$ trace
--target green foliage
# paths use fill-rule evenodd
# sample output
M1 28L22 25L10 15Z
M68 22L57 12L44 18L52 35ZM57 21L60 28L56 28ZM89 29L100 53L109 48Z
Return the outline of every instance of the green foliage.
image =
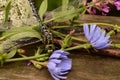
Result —
M35 56L39 56L42 52L43 51L39 46L36 52L35 51ZM38 60L40 59L35 59Z
M67 6L69 2L69 0L62 0L62 11L67 9Z
M4 61L5 58L7 54L5 53L0 53L0 59L1 67L3 65Z
M40 33L36 32L38 31L33 30L31 31L27 31L18 33L10 37L9 40L17 40L21 38L28 37L34 37L40 39L41 39L41 37Z
M43 17L45 13L47 10L48 4L48 0L43 0L43 2L41 4L39 11L40 18L43 20Z
M3 40L3 44L2 42L1 44L3 48L3 49L7 47L8 48L12 46L14 46L14 41L18 40L22 38L29 37L34 37L40 39L41 39L41 35L37 32L33 31L35 32L31 31L32 32L29 31L24 32L18 33L10 37L4 41Z
M69 9L57 12L54 12L53 15L53 19L51 20L55 20L57 22L62 22L67 21L74 18L75 16L79 15L83 15L85 12L87 8L86 6L85 8L85 6L77 9L73 6L69 6Z
M11 0L9 0L7 5L5 9L5 14L4 23L8 22L8 17L11 6Z
M61 4L61 0L48 0L48 11L54 10L55 9L60 6L61 6L62 2Z
M7 49L12 47L14 50L16 47L14 43L14 41L18 40L22 38L28 37L32 37L36 38L41 39L41 36L39 32L35 30L31 27L15 27L13 28L12 28L8 30L3 33L1 39L3 40L1 44L0 45L0 49L1 51L0 52L3 52L5 48L6 49L7 47Z
M120 32L120 26L116 25L114 26L114 30L116 30L118 32Z
M27 27L23 26L25 27L14 27L2 33L2 38L5 39L10 37L16 34L24 32L30 32L28 31L33 32L37 32L31 27Z
M48 0L48 11L49 11L53 10L62 5L62 4L61 0ZM35 5L38 10L40 8L40 4L41 4L43 0L33 0L35 1ZM71 1L75 1L73 0L68 0ZM64 1L65 0L63 0L63 1Z
M110 31L106 34L106 36L110 36L116 33L114 32L116 31L112 30Z
M17 51L17 49L14 49L8 53L7 54L5 57L6 59L10 59L10 58L14 57Z
M62 6L67 5L68 5L69 1L70 0L62 0Z
M81 1L77 0L73 1L74 2L69 2L69 0L62 0L62 7L60 7L56 9L52 12L51 11L52 15L52 19L50 20L53 20L57 22L62 22L70 20L73 20L74 17L74 19L78 18L78 15L80 15L84 14L87 8L87 7L83 5L84 0L79 0Z
M65 48L70 46L71 42L71 36L69 35L67 35L64 39L62 44L61 45L62 49L66 49Z
M43 50L43 48L42 50L39 46L36 52L35 51L35 56L40 56ZM42 58L38 58L35 60L40 61L44 61L48 59L50 57L46 56Z
M111 47L120 49L120 44L112 44Z
M3 32L8 29L7 24L5 23L1 24L0 25L0 32Z
M9 14L11 7L11 0L8 0L7 5L6 4L5 8L4 21L4 23L0 25L0 32L2 32L6 30L7 29L8 29L7 25L8 27Z

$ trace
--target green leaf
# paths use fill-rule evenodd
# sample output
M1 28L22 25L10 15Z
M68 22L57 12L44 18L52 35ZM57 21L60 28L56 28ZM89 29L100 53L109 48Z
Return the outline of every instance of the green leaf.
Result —
M14 49L8 53L5 57L6 59L10 59L10 58L14 57L17 51L17 49Z
M55 12L52 14L53 19L57 22L63 22L73 18L76 14L76 11L74 7L72 5L71 8L70 6L68 10L66 10Z
M79 17L83 15L83 13L84 15L87 9L87 6L84 5L80 8L79 13Z
M4 23L8 22L8 17L11 6L11 1L12 0L8 1L8 3L5 9L5 14Z
M48 0L43 0L43 2L42 2L38 13L39 13L41 20L43 20L43 17L45 13L47 10L48 4Z
M70 0L62 0L62 6L67 5L68 5L69 1Z
M12 49L16 48L17 45L13 42L22 38L28 37L32 37L36 38L41 39L41 37L40 33L34 30L32 31L21 32L13 35L1 43L0 49L3 49L0 51L3 51L7 49L7 51L10 47Z
M41 39L41 37L40 33L39 33L35 31L30 32L32 31L28 31L24 32L18 33L10 37L9 40L15 41L16 40L27 37L34 37L40 39Z
M4 53L3 47L0 43L0 53Z
M85 12L87 8L86 7L82 7L77 9L73 6L69 6L68 10L61 11L52 13L53 20L55 20L57 22L62 22L67 21L74 18L75 16L79 15L83 15Z
M35 56L39 56L42 52L43 51L39 46L35 54Z
M110 36L115 34L115 32L116 31L113 30L109 31L106 35L106 36Z
M120 49L120 44L112 44L111 47L115 48Z
M4 23L3 23L1 24L0 25L0 33L5 31L8 30L8 25Z
M19 33L28 31L32 32L33 31L34 33L35 30L31 28L33 27L15 27L13 28L12 28L8 30L7 29L4 33L3 31L2 38L4 39L8 38L14 35Z
M114 30L116 30L118 32L120 32L120 26L116 25L114 26Z
M62 0L62 11L67 9L67 6L69 2L69 0Z
M7 54L5 53L0 53L0 59L1 67L3 65L5 58Z
M39 47L38 46L37 52L36 50L35 56L40 56L40 54L41 54L43 50ZM35 59L38 61L44 61L48 59L48 57L44 56L46 57L40 58Z
M72 36L68 35L64 38L62 45L61 44L62 49L66 49L65 48L70 46L71 42L71 37Z

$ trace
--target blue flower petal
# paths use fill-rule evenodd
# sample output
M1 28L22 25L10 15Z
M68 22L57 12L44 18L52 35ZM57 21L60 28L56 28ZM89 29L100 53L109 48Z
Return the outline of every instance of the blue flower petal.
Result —
M84 33L87 39L89 40L90 39L89 35L89 31L88 24L84 24L83 27L84 25L83 30L84 28Z
M109 42L109 40L110 36L106 36L103 40L103 41L108 42Z
M56 64L52 62L49 62L47 65L47 66L50 70L54 70L56 68Z
M100 37L98 41L102 41L104 38L106 34L105 30L104 32L102 32Z
M60 58L61 54L52 54L50 57L50 59L59 58Z
M98 40L97 41L92 43L94 46L97 42L98 43L104 40L106 32L104 31L100 36Z
M62 50L57 50L53 52L56 54L58 54L65 55L65 56L69 54L69 52L66 52Z
M60 59L51 59L51 62L58 64L62 62Z
M91 24L90 26L90 30L89 37L88 41L90 41L92 38L96 29L94 28L96 28L96 24Z
M60 67L61 69L61 71L66 71L70 70L72 66L71 67L72 62L71 59L66 59L62 60L61 64L60 64L56 67Z
M60 67L58 67L54 69L54 72L57 74L63 76L61 75L65 75L69 72L67 71L62 71Z
M60 78L55 76L54 73L50 73L52 77L56 80L60 80ZM52 72L52 71L51 70L51 72Z
M50 69L48 68L49 71L52 77L56 80L66 79L67 77L63 75L65 75L69 72L64 72L64 73L59 70L59 69L56 68L52 69L54 68Z
M98 40L99 39L101 34L100 35L101 29L98 27L96 27L96 29L93 35L93 37L91 41L91 43L92 43Z
M67 78L66 75L69 71L71 69L71 65L72 63L71 58L70 60L67 56L69 53L62 50L56 50L56 52L55 50L51 56L50 56L48 64L47 63L48 70L53 78L56 80L61 80L62 78L62 80Z
M54 51L52 55L51 54L50 59L55 58L67 58L66 54L67 55L70 53L66 52L62 51L64 50L57 50L55 51Z
M106 45L96 48L98 49L103 49L108 47L112 44L106 44Z
M101 33L101 30L98 26L97 28L95 24L91 24L90 26L90 30L87 23L86 25L85 23L84 27L84 31L85 35L90 43L92 44L92 46L98 49L102 49L110 46L109 40L110 36L106 36L106 32L105 31Z
M59 75L64 75L68 74L68 71L64 72L59 73Z
M107 42L101 42L97 43L94 45L93 46L98 49L100 49L100 47L102 47L108 44Z
M54 73L53 76L57 78L54 80L60 80L63 79L61 80L68 78L66 76L62 76Z

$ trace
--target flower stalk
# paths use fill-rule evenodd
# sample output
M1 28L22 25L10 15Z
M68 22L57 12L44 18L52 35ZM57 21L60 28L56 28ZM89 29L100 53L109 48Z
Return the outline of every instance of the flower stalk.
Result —
M120 44L111 44L111 47L115 48L120 49Z
M43 54L38 56L33 56L29 57L19 58L7 59L3 62L7 63L5 62L10 62L21 61L30 60L40 58L42 58L49 55L47 54Z
M66 35L61 33L54 30L51 30L53 34L57 35L57 36L62 38L66 36ZM71 39L76 41L83 42L87 42L85 40L75 37L71 36Z
M64 49L64 51L68 51L72 50L79 49L83 48L88 49L92 47L91 44L87 43L85 44L76 46Z

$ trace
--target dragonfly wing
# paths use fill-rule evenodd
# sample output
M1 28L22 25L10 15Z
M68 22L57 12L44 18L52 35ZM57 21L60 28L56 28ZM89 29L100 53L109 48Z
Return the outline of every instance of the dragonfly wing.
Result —
M28 37L24 37L26 38L22 38L20 39L15 41L7 40L2 43L3 50L6 52L8 52L12 50L12 49L19 48L29 45L30 45L41 42L42 41L36 38Z
M0 24L0 32L6 31L8 29L7 24Z
M84 4L84 0L74 0L74 1L70 3L67 5L62 6L52 11L51 10L51 15L53 19L57 22L63 22L68 20L71 19L79 14L79 10L78 9Z

